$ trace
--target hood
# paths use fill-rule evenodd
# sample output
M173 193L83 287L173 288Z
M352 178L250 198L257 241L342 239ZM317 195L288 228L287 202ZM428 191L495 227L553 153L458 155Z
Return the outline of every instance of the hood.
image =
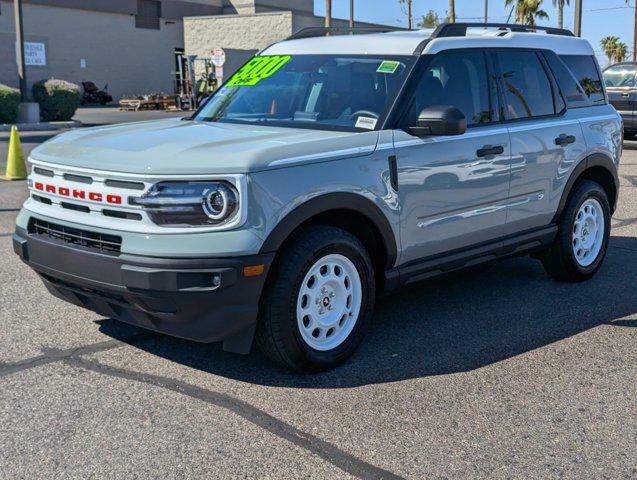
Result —
M375 150L379 132L366 132L358 133L232 124L206 123L169 119L73 130L62 134L34 149L30 155L33 160L68 166L122 173L170 175L245 173L302 163L356 156L368 155Z

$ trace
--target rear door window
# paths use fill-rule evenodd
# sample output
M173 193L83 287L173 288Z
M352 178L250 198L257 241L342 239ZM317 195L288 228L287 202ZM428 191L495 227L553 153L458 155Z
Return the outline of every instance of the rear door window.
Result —
M536 51L497 51L497 58L501 76L505 103L504 107L506 118L510 120L551 115L555 114L551 83Z
M592 102L597 103L605 103L606 100L599 71L595 57L587 55L562 55L560 57L576 78Z

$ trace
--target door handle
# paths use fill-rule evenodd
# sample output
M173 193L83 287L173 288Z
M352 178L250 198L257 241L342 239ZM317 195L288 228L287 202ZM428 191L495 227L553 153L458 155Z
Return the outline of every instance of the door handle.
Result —
M576 139L576 137L572 135L568 135L562 134L557 138L555 140L555 144L558 146L565 146L569 144L575 143Z
M622 93L621 96L623 98L627 98L631 95L628 93Z
M504 147L500 146L495 146L487 145L482 148L478 149L476 153L478 157L484 157L489 156L500 155L504 153Z

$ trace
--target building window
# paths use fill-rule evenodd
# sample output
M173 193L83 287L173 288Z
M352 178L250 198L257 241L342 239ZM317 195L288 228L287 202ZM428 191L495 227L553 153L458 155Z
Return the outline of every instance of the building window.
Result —
M152 29L160 30L161 6L161 2L156 0L137 0L137 14L135 17L135 28Z

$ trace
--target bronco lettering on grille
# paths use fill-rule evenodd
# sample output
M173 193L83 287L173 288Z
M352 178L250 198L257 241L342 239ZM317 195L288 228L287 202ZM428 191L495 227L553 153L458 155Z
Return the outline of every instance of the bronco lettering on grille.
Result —
M104 194L97 192L88 192L83 190L73 189L72 190L66 187L58 187L54 185L50 185L39 182L34 182L34 188L37 190L62 196L83 199L87 198L91 201L118 205L122 203L122 198L120 195L110 194Z

